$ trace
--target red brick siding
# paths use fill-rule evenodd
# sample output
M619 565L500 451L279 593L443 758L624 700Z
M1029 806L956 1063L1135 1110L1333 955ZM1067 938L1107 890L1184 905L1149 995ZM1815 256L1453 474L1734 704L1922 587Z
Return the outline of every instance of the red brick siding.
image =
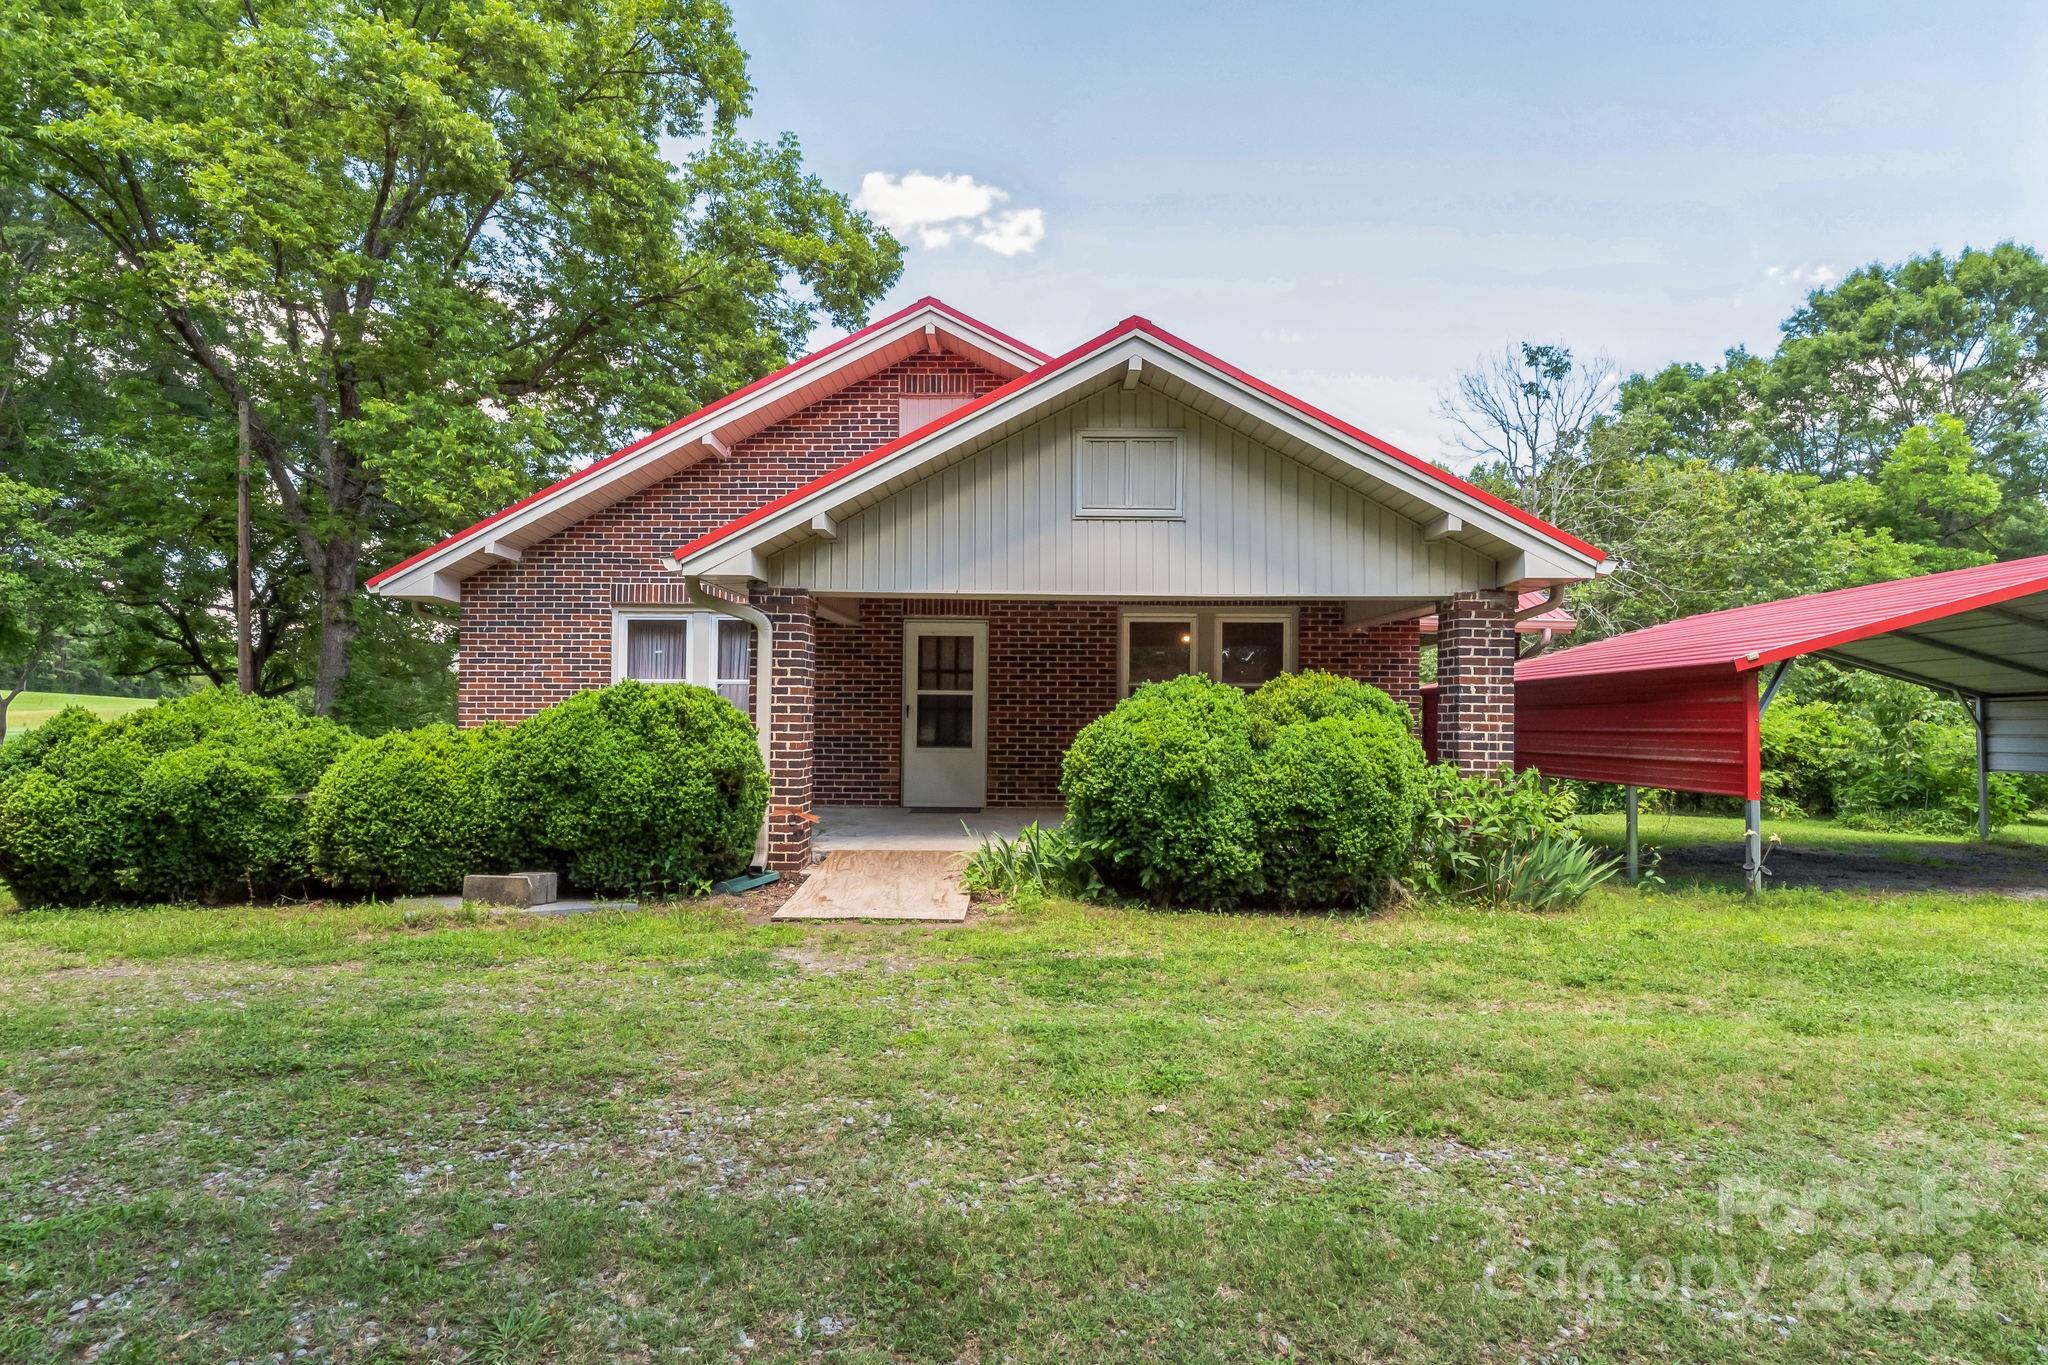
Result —
M866 600L857 625L818 622L815 799L819 805L895 805L900 799L902 728L902 634L905 617L958 616L986 619L989 625L989 804L1000 807L1056 804L1062 756L1080 728L1115 705L1118 689L1120 604L1095 601ZM1343 631L1343 604L1334 602L1298 603L1298 665L1360 677L1415 707L1418 699L1419 636L1414 622ZM1244 602L1237 606L1287 605Z
M964 376L971 396L994 389L1002 380L955 356L917 356L857 383L737 445L729 457L710 457L673 478L602 510L526 551L520 563L489 568L463 583L457 716L462 724L518 719L576 692L611 681L611 610L615 589L631 594L675 589L676 579L662 564L678 546L897 436L900 375L947 371Z
M1438 756L1468 775L1488 775L1514 760L1514 669L1517 646L1514 630L1515 594L1498 592L1469 592L1456 594L1442 620L1438 644Z
M817 688L814 615L811 597L800 591L766 590L754 593L753 603L771 623L769 758L771 786L766 866L784 870L808 867L814 822L815 723Z

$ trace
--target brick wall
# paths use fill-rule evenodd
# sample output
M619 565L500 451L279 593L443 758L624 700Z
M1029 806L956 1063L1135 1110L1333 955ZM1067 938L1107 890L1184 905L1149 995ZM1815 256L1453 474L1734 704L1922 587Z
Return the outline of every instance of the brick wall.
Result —
M1496 592L1469 592L1456 594L1442 617L1438 642L1438 684L1437 749L1440 760L1452 762L1466 775L1487 775L1514 761L1514 668L1517 643L1514 632L1515 594Z
M1002 380L958 357L920 355L859 382L737 445L728 457L709 457L679 475L611 506L526 551L520 563L491 567L463 584L457 716L462 724L521 718L579 691L611 681L611 611L615 590L630 595L676 589L676 577L661 565L676 547L897 436L898 392L905 373L953 372L964 376L971 395L996 387Z
M808 866L813 826L816 700L818 691L813 603L802 591L765 590L754 593L753 603L768 619L774 631L767 668L770 686L769 769L771 783L766 866L784 871Z
M1081 727L1114 706L1118 696L1120 605L1096 601L865 600L856 625L820 620L817 627L817 692L815 798L819 805L895 805L900 801L903 685L902 644L905 617L958 616L985 619L989 627L988 731L989 739L988 800L995 807L1057 804L1061 759ZM1346 632L1341 602L1298 603L1297 665L1360 677L1414 707L1419 706L1419 634L1413 621ZM1240 601L1229 606L1258 607L1285 604Z

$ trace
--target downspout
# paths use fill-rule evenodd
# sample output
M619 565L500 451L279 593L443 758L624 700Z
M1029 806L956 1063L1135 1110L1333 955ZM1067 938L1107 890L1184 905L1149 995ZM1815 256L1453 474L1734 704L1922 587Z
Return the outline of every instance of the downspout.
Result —
M706 590L700 577L685 577L685 593L691 604L711 612L735 618L751 625L756 632L757 665L754 676L753 706L758 745L764 768L770 775L771 793L757 837L754 866L765 867L768 847L770 814L773 808L770 720L770 708L774 629L769 618L753 606L716 596Z

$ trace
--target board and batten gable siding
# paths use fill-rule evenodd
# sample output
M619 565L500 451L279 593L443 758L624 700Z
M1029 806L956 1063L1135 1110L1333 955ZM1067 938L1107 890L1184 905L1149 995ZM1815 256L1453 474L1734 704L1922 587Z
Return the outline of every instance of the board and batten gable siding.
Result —
M952 593L1009 596L1426 597L1495 586L1496 566L1490 557L1453 541L1426 541L1420 526L1361 493L1153 391L1100 391L840 521L833 540L815 536L770 557L773 584L827 592L882 594ZM1077 433L1112 428L1178 430L1184 446L1181 518L1076 517L1074 466Z

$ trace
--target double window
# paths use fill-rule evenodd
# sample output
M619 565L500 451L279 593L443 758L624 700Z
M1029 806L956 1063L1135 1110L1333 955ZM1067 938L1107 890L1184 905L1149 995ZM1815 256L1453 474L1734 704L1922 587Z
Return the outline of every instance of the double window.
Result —
M1257 611L1161 610L1127 612L1122 620L1121 657L1122 694L1127 696L1142 684L1198 672L1250 691L1293 666L1295 650L1294 615L1291 611Z
M650 682L686 682L713 688L744 712L752 713L751 664L753 629L744 622L712 613L645 607L616 609L614 618L613 651L613 680L633 679Z

